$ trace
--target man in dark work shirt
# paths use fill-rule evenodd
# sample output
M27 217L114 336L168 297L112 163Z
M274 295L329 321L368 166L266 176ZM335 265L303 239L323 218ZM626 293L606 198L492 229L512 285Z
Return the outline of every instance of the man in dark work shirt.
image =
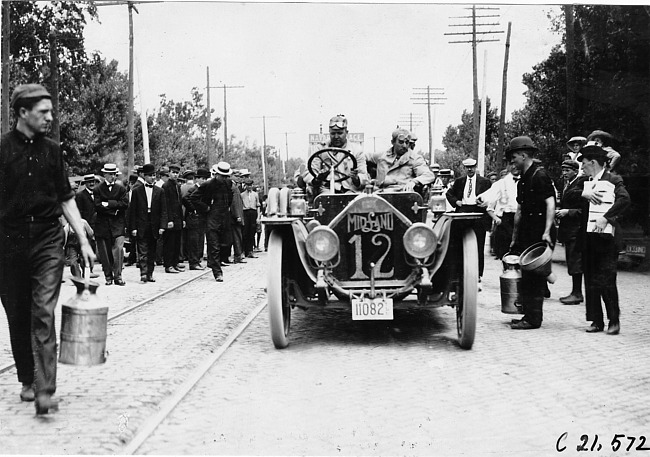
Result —
M7 316L11 344L19 381L23 386L20 395L22 401L35 401L37 414L46 414L58 406L52 397L56 389L57 346L54 324L54 312L59 294L64 265L63 230L58 218L63 214L79 237L81 252L87 265L91 265L93 256L71 188L58 144L45 136L52 121L51 95L42 86L35 83L17 86L11 97L11 107L17 119L15 129L2 136L0 147L0 297Z

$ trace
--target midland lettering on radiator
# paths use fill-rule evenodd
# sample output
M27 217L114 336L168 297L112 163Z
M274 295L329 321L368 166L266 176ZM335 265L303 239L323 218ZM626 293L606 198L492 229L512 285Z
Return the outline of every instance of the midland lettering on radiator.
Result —
M390 261L385 264L390 266L390 271L383 271L384 263L387 257L392 254L391 250L392 244L392 233L394 229L394 216L392 212L382 213L369 212L369 213L354 214L350 213L347 216L347 231L350 236L348 243L354 246L354 259L351 266L354 272L349 279L369 279L370 277L363 269L370 273L370 263L375 262L375 279L390 278L394 276L394 262Z

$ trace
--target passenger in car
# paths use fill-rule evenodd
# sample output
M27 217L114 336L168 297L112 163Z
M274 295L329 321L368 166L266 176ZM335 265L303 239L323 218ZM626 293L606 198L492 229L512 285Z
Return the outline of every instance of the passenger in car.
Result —
M435 181L435 176L422 156L411 150L409 146L411 139L410 132L405 129L398 129L392 132L391 148L386 151L368 154L367 161L376 165L377 171L376 183L379 188L384 189L422 192L423 187Z

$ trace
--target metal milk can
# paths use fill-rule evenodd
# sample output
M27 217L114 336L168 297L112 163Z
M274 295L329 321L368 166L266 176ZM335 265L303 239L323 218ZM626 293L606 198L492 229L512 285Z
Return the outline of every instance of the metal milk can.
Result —
M96 365L106 362L107 315L108 307L101 303L96 293L99 283L78 277L73 277L72 281L77 288L77 294L62 305L61 344L58 360L62 363L77 365ZM90 274L86 270L86 278Z
M289 209L289 216L306 216L307 212L307 203L305 199L305 194L303 190L299 188L294 188L291 193L291 197Z
M520 293L521 272L520 269L519 256L507 253L502 257L503 272L500 278L501 306L502 313L513 314L522 314L521 304L517 303Z

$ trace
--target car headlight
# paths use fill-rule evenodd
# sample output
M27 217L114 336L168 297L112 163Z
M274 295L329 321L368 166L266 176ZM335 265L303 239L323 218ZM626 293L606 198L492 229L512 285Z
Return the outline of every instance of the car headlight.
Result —
M406 252L411 256L418 259L423 259L428 257L433 254L437 246L437 239L432 229L425 224L420 222L418 222L411 225L404 234L403 243Z
M306 244L307 253L315 260L324 262L332 259L337 255L339 248L339 240L337 234L332 229L327 226L322 225L315 228L307 235Z

